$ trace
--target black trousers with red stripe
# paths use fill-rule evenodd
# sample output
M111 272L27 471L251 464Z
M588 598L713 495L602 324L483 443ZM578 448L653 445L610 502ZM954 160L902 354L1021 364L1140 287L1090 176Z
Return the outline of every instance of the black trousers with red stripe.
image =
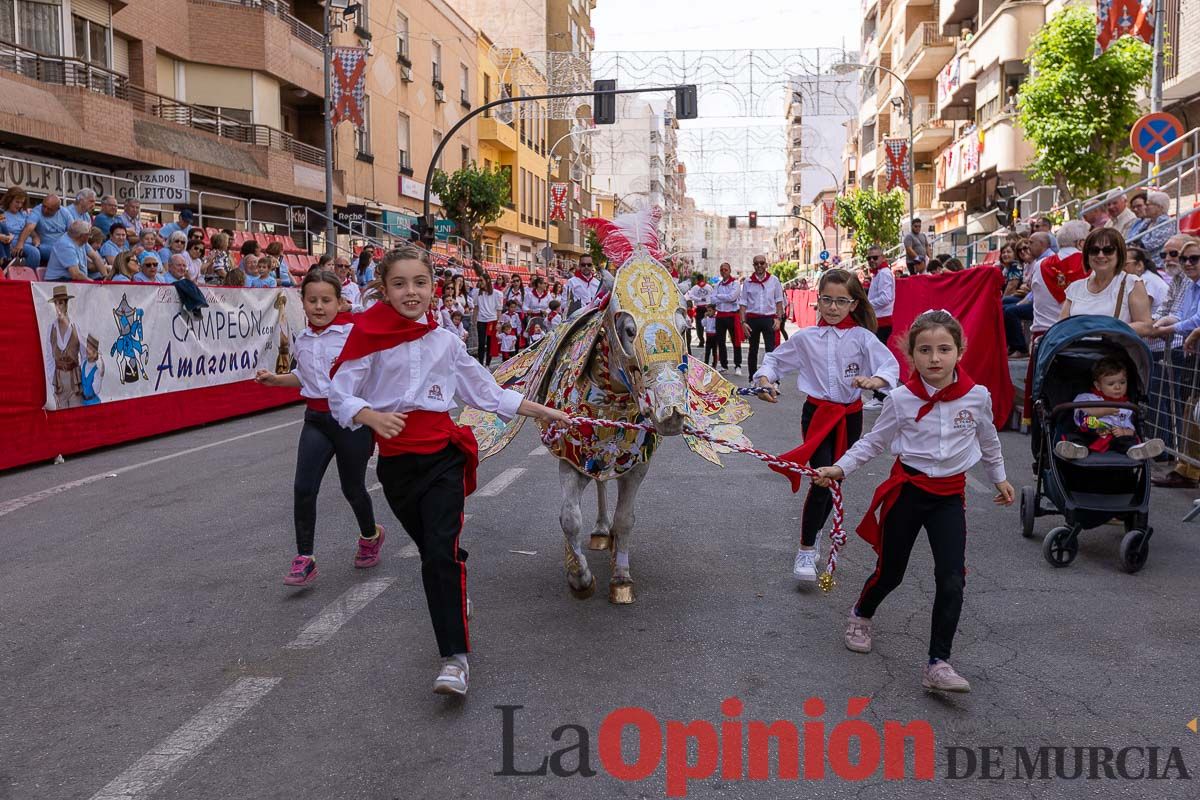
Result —
M965 559L966 525L964 498L960 495L940 497L906 483L883 523L881 551L874 571L865 584L856 606L858 616L870 618L887 595L901 584L913 546L922 527L927 531L935 567L935 594L931 623L929 658L948 660L961 612L965 582Z
M427 455L411 454L379 457L377 474L389 506L417 547L421 560L422 578L428 607L440 654L443 658L469 651L469 634L466 613L466 568L467 552L459 546L465 501L464 488L464 466L467 458L457 447L449 446L440 452Z
M832 511L832 494L830 490L811 484L803 506L801 522L801 544L805 547L812 547L816 542L817 537ZM809 466L814 467L831 466L834 462L837 437L835 428L814 451L809 461ZM849 414L846 418L847 428L847 447L853 446L861 437L863 424L863 413L860 411ZM811 421L817 409L816 404L806 401L802 409L801 426L806 441Z

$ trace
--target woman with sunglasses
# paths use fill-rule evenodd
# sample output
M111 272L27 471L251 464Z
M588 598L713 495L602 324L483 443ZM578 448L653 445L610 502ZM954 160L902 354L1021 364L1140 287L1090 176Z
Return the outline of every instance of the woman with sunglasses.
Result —
M205 247L203 241L197 239L192 241L188 245L187 255L188 271L188 278L198 284L202 283L200 276L205 271L207 266L205 262Z
M1124 272L1127 254L1124 238L1113 228L1101 228L1093 231L1086 238L1083 249L1084 268L1090 275L1086 279L1074 281L1067 288L1060 319L1083 315L1098 315L1114 317L1128 323L1140 337L1152 335L1151 301L1141 277Z

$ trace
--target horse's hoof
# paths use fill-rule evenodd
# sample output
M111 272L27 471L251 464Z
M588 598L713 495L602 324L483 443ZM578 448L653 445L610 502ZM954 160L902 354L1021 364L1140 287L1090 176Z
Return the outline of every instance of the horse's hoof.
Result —
M631 604L635 601L633 582L622 582L620 583L610 583L609 592L609 602L613 604Z
M596 583L594 575L588 585L582 588L576 588L568 582L568 587L573 597L579 600L585 600L589 598L594 594Z
M591 534L589 542L588 549L594 551L602 551L609 550L611 546L611 536L604 534Z

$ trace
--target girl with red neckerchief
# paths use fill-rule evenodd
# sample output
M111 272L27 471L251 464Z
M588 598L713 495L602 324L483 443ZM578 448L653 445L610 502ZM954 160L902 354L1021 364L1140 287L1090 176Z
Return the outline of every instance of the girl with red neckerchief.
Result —
M928 658L921 681L926 689L967 692L971 685L947 663L960 616L965 582L965 475L981 459L998 492L995 503L1010 506L1015 491L1006 479L1000 441L994 427L990 392L974 383L959 366L964 347L962 327L947 311L930 311L918 317L907 334L907 349L915 370L907 382L890 394L873 429L831 466L818 469L821 484L843 479L888 448L896 458L889 477L876 489L871 507L856 531L876 549L877 563L850 614L845 635L846 648L862 654L871 651L872 616L885 597L902 583L911 551L922 526L927 531L935 565L935 593Z
M834 463L861 435L863 421L861 391L895 387L899 381L899 366L893 354L875 337L875 314L858 279L846 270L834 269L823 273L818 284L818 325L802 329L766 356L762 367L753 378L764 391L758 396L774 403L774 386L785 373L798 372L797 389L807 397L801 416L803 444L780 457L787 460L820 468ZM793 566L793 575L800 581L815 581L819 551L816 540L832 509L832 496L828 489L814 484L808 492L802 513L801 542ZM801 478L785 471L795 493L801 486Z
M385 530L376 523L371 500L365 485L368 461L374 451L374 441L367 429L351 431L340 426L331 414L328 399L330 366L342 348L353 326L352 315L338 312L341 299L341 279L328 270L312 270L301 283L302 303L309 324L296 338L293 347L296 364L294 371L282 375L259 369L255 379L262 385L298 387L307 404L298 447L293 505L297 553L284 580L285 585L300 587L311 584L318 576L314 550L317 497L323 477L331 461L336 458L342 492L353 510L359 527L358 547L354 561L355 568L371 568L379 562Z
M568 418L561 412L524 399L520 393L500 388L489 371L472 358L458 335L439 326L430 311L434 280L426 252L407 244L387 254L378 268L384 300L358 317L342 351L333 364L329 401L334 418L347 429L371 428L379 448L378 477L390 506L421 554L423 584L442 662L434 687L436 693L464 695L467 691L469 638L465 551L460 546L465 498L475 490L478 451L472 430L455 424L449 414L460 402L509 418L518 414L565 424Z

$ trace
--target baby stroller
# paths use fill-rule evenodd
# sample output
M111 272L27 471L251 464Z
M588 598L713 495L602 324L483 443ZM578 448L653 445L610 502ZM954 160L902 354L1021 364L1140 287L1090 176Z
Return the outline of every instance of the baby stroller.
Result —
M1095 403L1073 403L1075 395L1092 389L1092 366L1102 358L1115 358L1126 364L1129 403L1105 403L1109 406L1133 410L1135 430L1140 430L1143 413L1140 403L1147 397L1151 358L1149 348L1127 324L1110 317L1085 315L1061 320L1049 329L1038 344L1032 386L1034 409L1031 440L1036 487L1023 487L1021 494L1022 535L1032 537L1036 518L1056 513L1065 517L1065 525L1054 527L1044 538L1042 550L1047 562L1056 567L1066 567L1077 557L1079 532L1096 528L1117 517L1127 529L1119 549L1123 570L1133 574L1145 565L1153 530L1149 525L1150 464L1116 452L1091 453L1082 459L1067 461L1055 455L1053 447L1065 425L1072 425L1075 410ZM1051 508L1043 508L1042 499L1048 500Z

